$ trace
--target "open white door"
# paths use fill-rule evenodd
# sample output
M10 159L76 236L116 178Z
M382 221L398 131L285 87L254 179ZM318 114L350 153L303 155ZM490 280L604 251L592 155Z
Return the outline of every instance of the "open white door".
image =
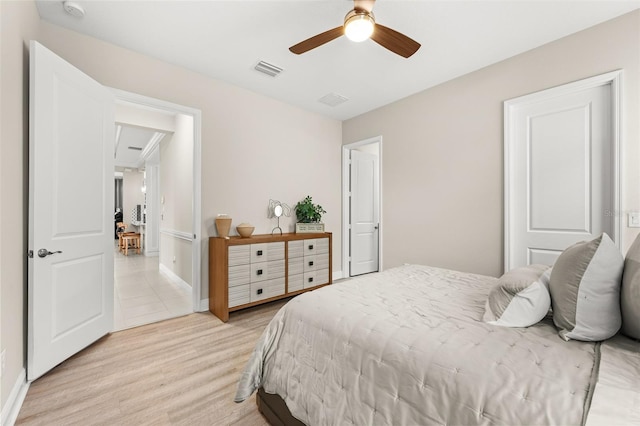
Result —
M30 45L30 139L29 162L29 240L30 258L28 264L28 380L34 380L61 362L111 331L113 324L113 207L114 97L107 89L33 40Z
M350 219L351 229L350 237L351 249L350 276L358 275L378 271L379 265L379 174L378 159L376 155L351 149L351 169L350 173L351 199Z

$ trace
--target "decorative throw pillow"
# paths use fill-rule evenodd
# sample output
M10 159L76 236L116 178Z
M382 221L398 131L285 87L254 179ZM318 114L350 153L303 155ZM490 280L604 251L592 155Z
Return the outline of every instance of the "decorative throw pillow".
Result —
M620 292L624 260L620 252L607 234L603 234L592 241L576 243L565 250L557 259L550 276L550 291L552 300L553 318L555 324L559 329L560 336L566 340L601 341L613 336L621 327Z
M492 289L486 302L483 320L490 324L509 327L527 327L540 321L547 315L551 303L547 285L544 281L549 278L546 274L550 267L545 265L530 265L509 271L503 275Z
M621 296L622 329L622 333L631 338L640 339L640 236L638 236L628 251L626 256L622 281Z

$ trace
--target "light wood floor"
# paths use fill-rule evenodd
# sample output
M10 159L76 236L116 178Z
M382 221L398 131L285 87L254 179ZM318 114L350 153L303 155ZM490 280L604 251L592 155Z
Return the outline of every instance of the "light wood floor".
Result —
M233 403L238 379L264 327L285 302L280 301L231 314L229 322L225 324L209 313L197 313L108 335L31 384L16 424L23 425L268 425L257 409L254 396L240 404Z

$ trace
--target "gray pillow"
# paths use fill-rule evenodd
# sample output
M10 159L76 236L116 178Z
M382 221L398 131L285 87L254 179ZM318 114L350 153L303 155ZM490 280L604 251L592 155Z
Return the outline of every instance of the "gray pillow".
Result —
M631 338L640 339L640 236L638 236L628 251L625 259L621 293L622 333Z
M537 323L547 315L551 303L547 284L548 277L546 273L550 267L545 265L530 265L523 267L517 268L504 274L490 292L485 305L485 313L482 320L490 324L508 327L527 327Z
M557 259L550 276L550 289L554 323L559 329L560 336L566 340L600 341L614 336L621 326L620 291L624 260L620 252L607 234L603 234L592 241L577 243L565 250Z

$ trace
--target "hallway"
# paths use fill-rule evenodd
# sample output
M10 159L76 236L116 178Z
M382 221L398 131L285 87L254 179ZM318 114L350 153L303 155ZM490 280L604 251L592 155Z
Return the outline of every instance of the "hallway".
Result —
M114 331L121 330L189 314L193 312L191 289L159 270L159 258L135 254L124 255L116 250L114 257Z

